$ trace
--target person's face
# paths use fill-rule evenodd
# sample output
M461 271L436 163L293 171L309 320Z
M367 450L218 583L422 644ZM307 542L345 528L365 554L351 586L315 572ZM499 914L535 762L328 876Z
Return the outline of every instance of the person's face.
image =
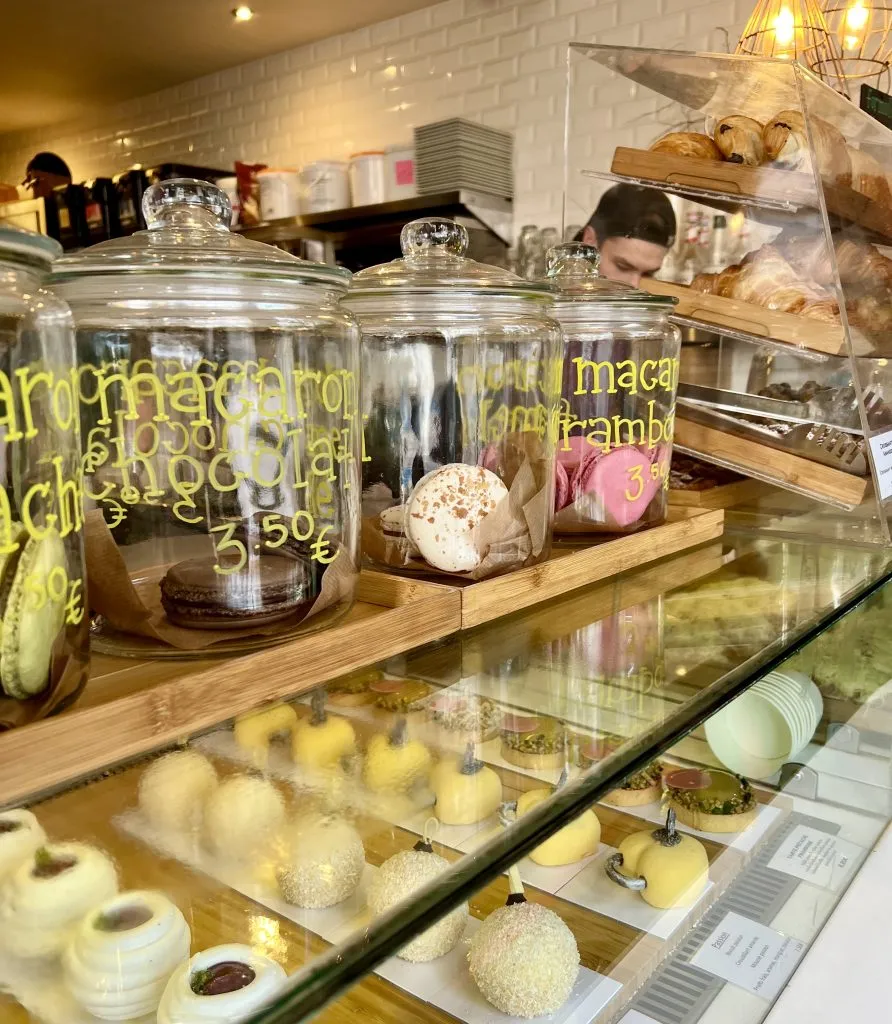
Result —
M638 287L642 279L653 276L660 268L668 250L664 247L657 244L639 239L616 237L607 239L600 245L590 224L584 229L582 241L597 246L601 257L600 274L610 280Z

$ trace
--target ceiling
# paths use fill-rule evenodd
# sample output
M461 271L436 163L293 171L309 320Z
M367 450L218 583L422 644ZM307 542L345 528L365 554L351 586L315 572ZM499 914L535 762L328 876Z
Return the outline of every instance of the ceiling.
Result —
M428 6L431 0L250 0L256 15L251 21L237 23L230 14L238 0L38 0L34 3L0 0L0 133L54 123L118 101L137 96L242 63Z

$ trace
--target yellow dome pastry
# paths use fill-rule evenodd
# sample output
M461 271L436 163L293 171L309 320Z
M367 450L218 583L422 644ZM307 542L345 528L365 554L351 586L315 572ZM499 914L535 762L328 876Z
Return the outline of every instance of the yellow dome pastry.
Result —
M376 792L407 792L417 783L426 782L430 773L432 758L429 749L418 741L409 739L406 718L400 718L389 734L376 734L369 740L364 770L364 781L369 790Z
M140 809L150 824L161 831L188 833L200 828L205 803L217 785L217 773L207 758L192 750L180 750L165 755L151 764L140 778L138 796Z
M501 732L501 756L510 763L529 769L561 768L566 763L569 739L567 731L562 722L552 718L534 716L506 715L502 717Z
M338 716L329 716L325 709L326 694L324 690L316 690L312 698L312 714L310 718L299 722L293 734L292 755L296 764L306 768L325 768L337 765L341 760L354 752L356 743L354 729L350 722Z
M392 856L381 865L368 888L368 905L373 914L381 915L442 875L451 866L447 860L434 852L430 840L426 837L416 843L412 850L404 850ZM398 956L413 963L428 962L444 955L454 948L464 933L469 915L469 908L466 901L418 936L400 950Z
M288 850L285 861L277 871L277 878L283 898L293 905L303 908L323 908L335 905L350 897L358 886L365 867L365 853L361 839L355 828L343 819L331 816L311 815L297 821L285 837Z
M0 813L0 885L24 862L30 858L38 848L46 843L46 836L36 817L32 812L22 809L11 809Z
M443 824L452 825L473 824L485 819L497 810L502 801L502 783L496 772L475 757L475 743L468 743L463 759L448 758L438 762L431 775L431 786L436 797L435 814Z
M580 954L573 933L556 913L538 904L527 902L518 881L512 881L512 891L506 906L497 909L485 919L471 941L468 955L469 971L481 994L497 1009L508 1015L528 1019L555 1013L568 1000L578 975Z
M606 868L609 877L623 887L639 891L646 902L659 909L691 906L702 894L708 882L708 858L704 847L697 839L677 831L674 811L668 811L666 827L652 831L643 831L632 834L622 841L617 853L607 859Z
M4 886L0 906L0 939L7 951L18 957L42 959L61 953L78 923L91 908L116 894L118 889L117 874L113 863L102 851L85 843L50 843L39 848L13 872Z
M684 769L671 772L664 777L669 804L681 822L700 831L719 833L736 833L744 830L756 819L758 806L752 788L746 779L723 770L711 768L707 770L693 769Z
M599 820L592 809L587 809L582 814L534 849L529 855L534 862L543 866L559 866L571 864L590 856L596 852L600 843L601 829ZM557 787L540 788L523 792L517 800L517 817L521 816L551 797L555 790L567 780L565 771Z
M267 765L271 741L276 738L286 736L291 739L297 724L297 715L294 708L287 704L277 704L235 717L234 738L237 745L251 755L256 767L264 769Z
M209 849L218 856L227 860L248 861L259 851L273 842L285 819L285 801L272 782L250 775L237 775L226 778L212 794L205 807L204 834Z
M641 771L630 777L618 788L607 793L601 800L608 805L621 807L642 806L655 802L661 798L663 790L663 765L658 761L654 761ZM624 741L621 737L605 736L593 739L580 745L578 760L579 767L586 770L612 754Z

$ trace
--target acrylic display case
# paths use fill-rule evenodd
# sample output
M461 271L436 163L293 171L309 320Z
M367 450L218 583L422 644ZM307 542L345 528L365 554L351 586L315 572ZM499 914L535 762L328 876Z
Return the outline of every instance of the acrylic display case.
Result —
M791 526L790 515L763 515L761 525L829 531L887 544L892 503L892 380L888 362L892 347L892 190L892 132L797 64L751 57L576 44L570 45L565 223L585 223L605 190L618 184L653 187L672 197L678 212L694 207L724 216L734 243L724 247L720 260L680 237L650 290L677 298L676 323L699 335L700 348L683 353L676 436L677 449L821 502L824 508Z
M11 764L12 746L26 730L0 737L0 804L0 829L2 1018L14 1024L156 1018L160 1021L243 1019L260 1022L379 1020L494 1024L544 1012L550 1021L725 1022L760 1024L892 817L889 610L890 568L880 549L741 537L711 544L555 601L385 660L305 691L296 672L289 697L230 718L206 708L181 706L174 748L127 730L104 748L102 771L59 775L64 717L41 725ZM710 952L722 931L744 945L758 939L778 960L769 984L748 960L737 974ZM100 707L104 686L139 691L133 660L102 658L94 669L92 708ZM155 684L185 668L156 662ZM233 658L213 668L221 680L239 667ZM818 848L821 867L801 853ZM79 742L95 746L85 724Z

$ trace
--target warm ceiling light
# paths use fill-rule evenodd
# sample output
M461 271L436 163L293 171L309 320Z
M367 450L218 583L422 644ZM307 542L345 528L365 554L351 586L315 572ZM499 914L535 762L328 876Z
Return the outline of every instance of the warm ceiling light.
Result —
M252 20L254 16L254 10L249 6L245 5L241 5L232 10L232 14L235 20L239 22L246 22Z
M852 7L850 7L846 13L846 23L849 29L856 32L862 29L866 26L870 13L861 0L856 0Z
M824 12L829 29L839 40L844 52L843 73L846 85L851 89L863 82L869 83L884 91L889 91L889 76L892 65L892 0L824 0Z
M820 0L757 0L756 6L737 44L736 52L755 56L798 62L818 74L834 88L841 90L842 77L840 41L831 34L819 6ZM831 0L849 5L852 0Z
M773 25L777 43L784 47L790 46L795 40L796 28L794 16L792 11L789 7L783 6L775 18Z

